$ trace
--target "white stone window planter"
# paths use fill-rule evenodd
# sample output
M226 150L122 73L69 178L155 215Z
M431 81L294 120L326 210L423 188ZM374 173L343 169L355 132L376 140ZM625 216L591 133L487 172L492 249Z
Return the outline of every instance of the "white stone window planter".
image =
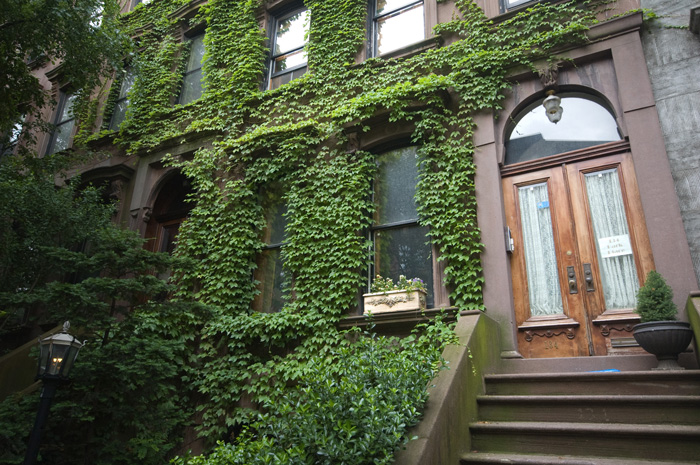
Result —
M404 310L424 310L426 307L426 292L422 290L397 290L391 291L364 294L364 314L372 313L373 314Z

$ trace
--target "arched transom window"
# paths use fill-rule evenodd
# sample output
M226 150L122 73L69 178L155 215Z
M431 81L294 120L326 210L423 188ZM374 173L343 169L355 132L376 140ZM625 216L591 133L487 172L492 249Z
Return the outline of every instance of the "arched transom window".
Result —
M617 124L612 114L599 100L594 97L579 93L564 93L559 95L563 112L559 123L552 123L547 117L541 99L527 107L514 118L512 129L508 135L506 143L505 165L524 162L622 139Z

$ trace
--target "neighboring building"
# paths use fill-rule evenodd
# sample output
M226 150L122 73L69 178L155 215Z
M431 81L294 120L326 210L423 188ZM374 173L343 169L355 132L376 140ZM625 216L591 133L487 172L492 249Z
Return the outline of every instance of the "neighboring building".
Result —
M700 144L697 136L700 131L700 118L697 110L700 105L700 84L695 77L700 66L700 40L698 36L698 3L693 1L641 0L641 6L654 12L659 17L650 22L641 34L643 46L665 143L691 253L696 275L700 281Z

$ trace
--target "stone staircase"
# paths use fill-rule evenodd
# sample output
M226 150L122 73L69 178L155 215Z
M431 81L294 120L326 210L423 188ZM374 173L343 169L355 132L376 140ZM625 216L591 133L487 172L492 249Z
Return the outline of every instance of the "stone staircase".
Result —
M462 455L460 464L565 464L569 465L700 464L700 369L668 372L652 371L494 374L484 376L485 394L477 397L478 411L477 421L469 424L472 452Z

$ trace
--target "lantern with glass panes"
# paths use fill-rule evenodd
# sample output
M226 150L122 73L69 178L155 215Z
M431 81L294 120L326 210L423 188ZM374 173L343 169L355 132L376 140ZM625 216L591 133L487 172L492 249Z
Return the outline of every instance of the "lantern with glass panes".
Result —
M80 349L85 345L67 332L70 327L70 323L66 321L61 332L39 340L40 348L39 364L36 379L54 379L67 380L71 369Z

